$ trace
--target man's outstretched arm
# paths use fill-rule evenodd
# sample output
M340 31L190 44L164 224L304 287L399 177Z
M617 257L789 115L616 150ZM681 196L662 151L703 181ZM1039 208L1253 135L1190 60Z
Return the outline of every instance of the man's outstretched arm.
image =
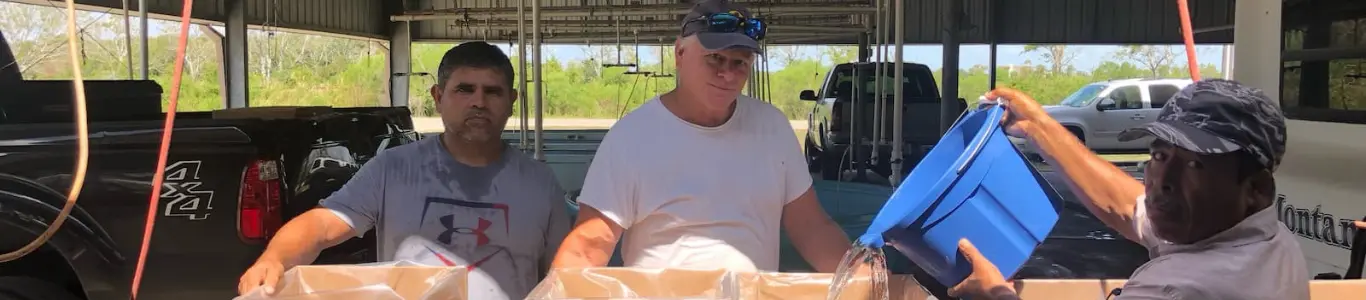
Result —
M1136 225L1135 210L1138 200L1145 192L1143 183L1096 154L1087 147L1070 131L1046 113L1031 96L1016 90L1001 87L985 96L990 101L996 101L1000 97L1007 99L1007 111L1015 121L1009 125L1012 131L1024 134L1029 141L1039 148L1044 158L1063 173L1064 180L1072 189L1092 214L1130 240L1144 244L1143 234Z
M816 271L822 273L831 273L835 272L845 253L851 249L851 242L845 233L827 214L820 205L813 188L808 188L806 192L784 206L782 216L782 225L797 250Z
M279 261L287 269L300 265L312 263L322 250L335 246L357 235L351 226L333 212L325 208L315 208L288 221L271 240L260 259L273 259Z
M607 265L619 238L624 229L606 217L599 211L593 207L581 204L575 226L564 239L557 252L551 265L551 269L568 268L600 267Z

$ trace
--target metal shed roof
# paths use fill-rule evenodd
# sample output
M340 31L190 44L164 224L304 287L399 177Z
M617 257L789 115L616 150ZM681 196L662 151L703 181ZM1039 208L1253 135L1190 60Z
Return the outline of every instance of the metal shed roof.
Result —
M906 2L906 44L937 44L941 42L943 7L948 1L964 1L962 43L988 43L990 28L998 28L995 36L997 43L1140 44L1181 43L1175 0L922 0ZM226 21L228 1L246 1L246 20L250 24L378 39L388 38L393 20L412 20L413 41L516 40L517 3L526 1L526 18L531 16L530 0L196 0L193 17L201 21L221 23ZM541 0L542 31L547 43L602 43L615 41L619 32L624 43L634 42L638 31L641 43L670 42L689 0ZM865 24L872 22L875 0L736 0L770 21L770 44L856 44L858 33L867 30ZM1190 1L1197 43L1232 43L1233 0ZM165 18L179 13L181 0L145 0L153 17ZM121 8L123 0L77 0L87 8ZM8 0L18 2L48 5L60 1ZM136 0L130 0L132 10L136 11Z

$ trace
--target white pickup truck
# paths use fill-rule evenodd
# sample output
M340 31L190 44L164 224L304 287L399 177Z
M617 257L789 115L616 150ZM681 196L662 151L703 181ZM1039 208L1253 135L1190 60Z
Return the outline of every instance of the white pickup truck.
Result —
M1098 152L1145 152L1152 138L1147 138L1120 143L1118 136L1123 130L1154 121L1169 98L1191 83L1190 79L1124 79L1092 83L1084 86L1061 101L1059 105L1051 105L1043 107L1047 112L1071 131L1090 148ZM1033 159L1037 159L1037 153L1033 147L1020 139L1012 139L1019 148Z

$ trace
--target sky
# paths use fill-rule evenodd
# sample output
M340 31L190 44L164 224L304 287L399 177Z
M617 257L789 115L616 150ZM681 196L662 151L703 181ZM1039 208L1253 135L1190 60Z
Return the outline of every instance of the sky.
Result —
M1072 46L1067 49L1080 53L1072 63L1079 70L1090 70L1104 61L1117 59L1110 54L1119 49L1119 46L1088 46ZM939 45L906 45L903 50L903 61L925 64L934 70L943 66L943 47ZM1027 59L1035 64L1046 63L1046 59L1034 53L1022 53L1024 45L999 45L997 53L998 65L1012 65L1023 64ZM985 45L962 45L960 49L959 68L968 68L975 65L987 65L990 57L989 47ZM554 57L562 61L586 59L587 55L584 45L547 45L542 57ZM1212 64L1221 69L1221 45L1197 46L1197 60L1202 64ZM149 34L154 35L177 32L178 22L149 19ZM657 47L641 46L642 55L642 63L658 62ZM821 46L804 46L802 53L808 57L819 56ZM101 17L99 12L85 12L81 19L86 20ZM499 42L499 47L510 54L514 54L507 42ZM770 69L777 70L783 67L775 62L770 62ZM109 14L103 18L118 18L118 14ZM1180 46L1174 46L1179 54L1185 52ZM0 2L0 5L29 5ZM137 23L134 17L134 34L137 34ZM51 9L46 7L32 6L38 9ZM192 30L192 34L199 34L198 30Z

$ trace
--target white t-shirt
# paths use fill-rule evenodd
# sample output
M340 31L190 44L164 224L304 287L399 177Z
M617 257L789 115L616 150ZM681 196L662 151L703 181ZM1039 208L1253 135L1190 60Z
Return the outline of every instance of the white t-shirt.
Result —
M750 97L739 96L734 114L727 123L716 127L703 127L682 120L667 109L656 97L620 119L607 133L588 171L579 201L602 212L607 218L626 228L622 250L625 265L629 267L701 269L726 269L740 271L776 271L778 267L780 230L783 207L810 188L812 180L790 123L782 113L772 105Z

